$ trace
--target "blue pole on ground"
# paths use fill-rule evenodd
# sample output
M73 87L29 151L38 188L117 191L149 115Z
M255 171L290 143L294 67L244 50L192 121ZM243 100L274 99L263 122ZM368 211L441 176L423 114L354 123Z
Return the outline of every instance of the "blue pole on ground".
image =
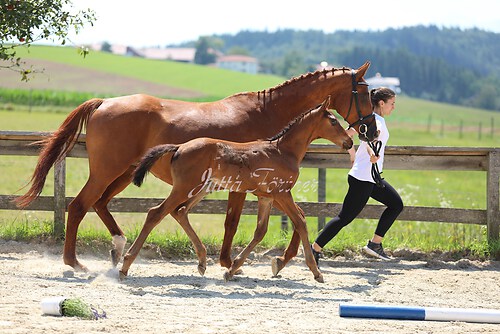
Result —
M378 305L366 305L340 304L339 309L339 313L340 317L368 318L387 319L410 320L445 321L458 321L484 323L500 323L500 310L482 309L441 308L429 307L416 307L400 306Z

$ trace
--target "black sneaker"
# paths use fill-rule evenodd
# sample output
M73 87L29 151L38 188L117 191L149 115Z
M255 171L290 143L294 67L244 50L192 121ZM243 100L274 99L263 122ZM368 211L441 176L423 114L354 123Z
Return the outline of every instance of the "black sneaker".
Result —
M363 247L363 251L368 255L384 260L392 260L392 258L387 255L384 251L381 243L379 244L368 241L367 245Z
M319 259L323 257L322 252L319 252L315 251L315 250L311 244L311 250L316 263L319 269Z

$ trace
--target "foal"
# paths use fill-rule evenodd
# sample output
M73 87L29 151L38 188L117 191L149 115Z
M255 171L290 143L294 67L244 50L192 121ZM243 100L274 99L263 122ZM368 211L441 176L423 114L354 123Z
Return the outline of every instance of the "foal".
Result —
M270 139L239 143L209 138L198 138L179 145L166 144L154 147L144 156L134 173L134 184L140 187L147 172L151 169L155 162L165 155L171 154L164 158L171 159L171 168L173 187L169 196L159 205L150 209L143 228L124 258L120 276L125 277L151 230L168 214L186 210L186 202L193 199L196 204L210 192L225 189L233 192L252 193L258 197L258 212L257 225L253 240L249 244L234 260L231 266L224 274L225 281L232 278L251 251L263 238L266 232L271 209L274 201L290 218L302 242L306 263L318 282L323 282L323 277L318 269L310 248L305 218L293 199L290 191L298 178L300 165L310 143L317 138L325 138L346 149L352 147L353 142L334 116L328 111L329 97L321 105L299 116L277 135ZM197 251L205 248L188 222L186 211L183 215L187 226L182 225L186 232L192 234L199 244L194 246ZM203 275L206 264L200 262L198 268Z

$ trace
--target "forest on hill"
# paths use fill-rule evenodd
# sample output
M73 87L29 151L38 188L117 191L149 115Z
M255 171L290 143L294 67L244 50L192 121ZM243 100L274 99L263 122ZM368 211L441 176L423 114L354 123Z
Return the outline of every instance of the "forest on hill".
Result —
M261 31L241 31L233 35L225 34L208 36L225 53L242 52L257 58L263 72L290 77L314 70L321 61L325 61L334 66L358 67L368 60L372 63L368 76L372 76L378 73L386 77L400 77L402 92L412 97L500 111L500 34L476 29L442 28L434 26L415 26L398 29L389 29L382 31L338 31L331 33L315 30L300 31L291 29L284 29L273 32ZM194 41L183 45L197 45Z

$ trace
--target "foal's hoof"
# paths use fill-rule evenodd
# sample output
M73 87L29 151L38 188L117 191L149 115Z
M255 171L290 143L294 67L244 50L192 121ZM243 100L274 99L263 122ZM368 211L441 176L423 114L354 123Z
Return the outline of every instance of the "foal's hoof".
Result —
M242 269L240 268L236 270L234 274L235 275L243 275L244 273Z
M127 271L124 271L120 270L119 273L119 280L122 281L126 279L127 275Z
M199 264L198 267L198 271L201 276L204 276L206 269L206 265Z
M315 277L315 280L320 283L324 283L324 279L322 274L320 272L319 276Z
M284 266L283 261L278 257L276 257L272 259L271 263L273 276L277 276L278 274Z
M224 281L227 282L233 278L233 276L230 272L230 270L226 270L223 276L224 277Z
M116 249L112 249L111 251L110 249L110 255L113 267L116 267L118 264L120 260L120 256L119 256L117 251Z

